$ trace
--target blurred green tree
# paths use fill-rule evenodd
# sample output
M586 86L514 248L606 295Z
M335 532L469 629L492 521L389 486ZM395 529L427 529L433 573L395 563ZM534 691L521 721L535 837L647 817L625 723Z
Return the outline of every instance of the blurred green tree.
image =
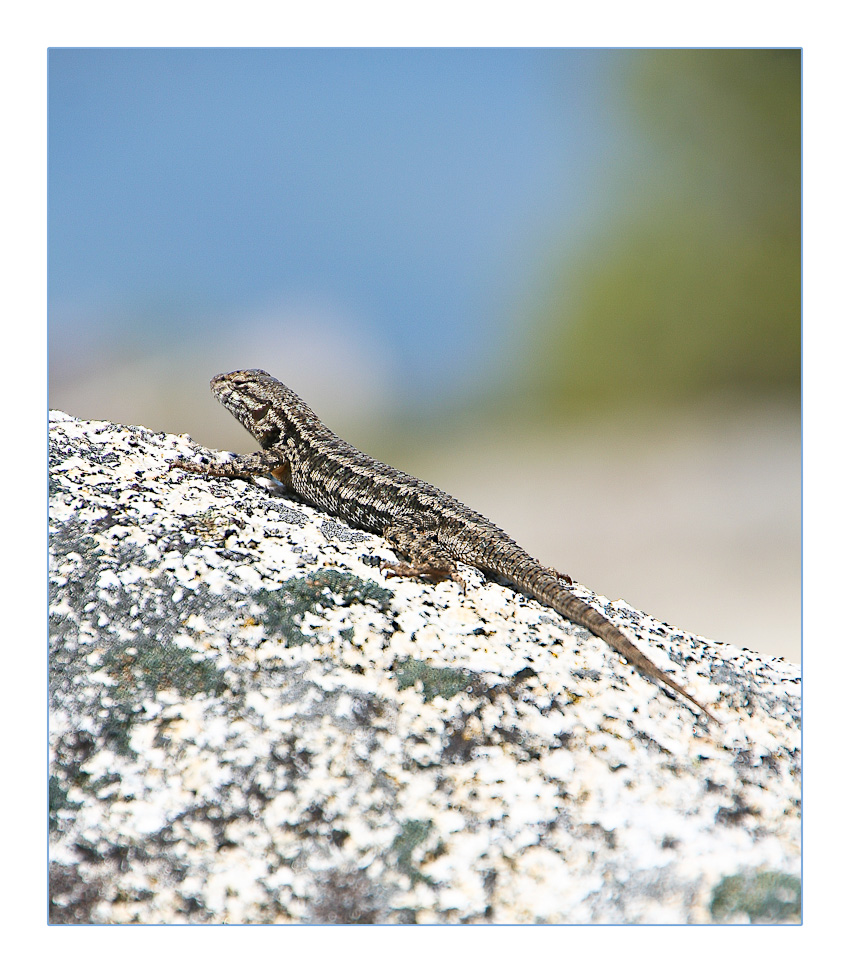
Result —
M610 223L559 265L531 354L529 379L550 410L627 406L631 403L675 403L724 392L741 396L800 395L801 245L801 58L799 50L667 50L631 54L624 89L629 92L630 116L647 151L615 180Z

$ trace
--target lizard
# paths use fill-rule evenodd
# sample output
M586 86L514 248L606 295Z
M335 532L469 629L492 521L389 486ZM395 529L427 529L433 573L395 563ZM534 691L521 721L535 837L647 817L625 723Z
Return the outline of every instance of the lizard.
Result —
M383 537L400 561L380 563L387 575L422 578L434 582L452 580L464 585L457 563L467 564L529 596L597 636L646 676L670 688L717 724L717 718L689 692L660 669L606 617L571 590L572 579L544 566L496 525L441 489L369 456L333 433L298 395L263 369L247 369L214 376L210 385L213 394L257 441L261 450L225 461L201 463L173 460L169 467L213 477L248 479L272 475L299 498L353 526Z

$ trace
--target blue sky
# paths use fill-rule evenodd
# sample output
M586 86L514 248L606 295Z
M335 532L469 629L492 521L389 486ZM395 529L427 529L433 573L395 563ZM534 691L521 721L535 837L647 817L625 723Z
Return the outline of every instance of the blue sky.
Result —
M49 53L49 278L51 367L57 373L109 345L112 356L163 353L250 327L251 316L306 304L336 316L354 346L380 348L392 370L408 377L411 393L448 388L499 366L550 253L594 221L604 203L599 180L620 139L607 107L607 90L625 56L612 52L530 49L52 49Z

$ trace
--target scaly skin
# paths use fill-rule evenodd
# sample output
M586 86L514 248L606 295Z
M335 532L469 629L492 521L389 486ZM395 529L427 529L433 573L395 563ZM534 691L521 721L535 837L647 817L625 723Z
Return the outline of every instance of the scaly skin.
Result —
M544 567L494 524L440 489L366 455L335 435L293 391L263 370L242 370L213 377L211 391L261 445L261 451L221 463L197 464L175 460L171 466L214 477L243 478L272 474L307 502L355 526L383 536L404 562L385 566L392 575L461 580L456 562L466 563L503 580L596 635L647 676L668 686L716 723L709 710L647 658L613 623L570 590L571 579Z

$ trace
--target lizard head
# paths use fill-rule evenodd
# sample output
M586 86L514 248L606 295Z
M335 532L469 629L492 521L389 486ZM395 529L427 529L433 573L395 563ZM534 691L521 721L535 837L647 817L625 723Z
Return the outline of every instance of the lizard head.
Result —
M218 375L211 380L210 386L214 395L265 449L276 447L284 448L288 439L298 436L299 431L309 428L317 429L323 426L311 409L291 390L264 370L256 369L246 369Z

